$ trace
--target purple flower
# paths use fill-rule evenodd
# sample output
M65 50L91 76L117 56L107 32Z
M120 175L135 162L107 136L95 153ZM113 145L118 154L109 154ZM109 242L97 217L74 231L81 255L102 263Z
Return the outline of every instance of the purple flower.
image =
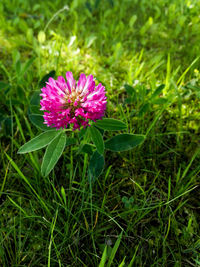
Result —
M67 128L68 124L73 124L73 130L78 129L82 126L86 127L89 123L90 120L95 121L103 117L106 109L106 104L105 87L99 84L95 87L95 82L92 74L87 77L82 73L77 83L77 84L71 72L66 72L66 80L60 75L57 80L51 78L46 82L46 86L41 89L42 93L40 94L42 98L40 102L41 106L41 110L45 111L43 116L45 121L43 122L48 125L46 126L58 128Z

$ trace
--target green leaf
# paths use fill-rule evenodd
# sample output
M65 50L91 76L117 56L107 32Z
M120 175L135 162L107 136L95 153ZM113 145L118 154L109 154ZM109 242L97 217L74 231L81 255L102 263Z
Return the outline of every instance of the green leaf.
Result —
M86 135L88 127L86 128L82 128L79 132L78 134L79 138L80 139L81 139Z
M97 128L93 126L92 125L89 129L92 140L96 147L98 152L100 153L98 154L103 154L104 150L104 143L103 138L101 134Z
M159 86L158 87L154 92L151 97L151 100L156 97L160 95L165 87L165 86L166 85L162 84Z
M38 34L38 40L40 44L41 42L41 44L45 42L46 39L46 35L44 31L40 31Z
M20 105L22 102L15 99L12 100L12 105ZM8 100L6 100L5 104L8 105L10 104L10 99Z
M165 104L169 101L165 98L161 97L160 98L153 100L152 103L155 104L160 105Z
M132 28L134 25L137 19L137 15L134 15L130 18L129 23L130 28Z
M103 155L99 154L98 151L94 151L94 152L90 160L89 167L89 174L90 174L92 179L94 180L94 179L99 177L102 172L104 168L104 159Z
M127 125L123 122L122 121L110 118L105 118L101 120L98 120L94 125L104 130L113 131L122 130L127 128Z
M40 98L41 91L39 90L37 90L33 92L32 95L31 99L30 100L30 105L38 105L39 108L40 102L41 96Z
M36 114L31 114L30 111L29 109L28 116L30 120L33 124L34 125L41 130L46 131L52 130L52 128L51 127L47 127L44 123L44 119L42 115Z
M45 153L43 160L41 169L42 175L47 176L51 171L54 167L61 156L66 144L66 135L64 132L60 134L55 138L53 140L48 146Z
M31 115L32 114L39 115L43 115L44 113L44 111L42 110L40 110L40 106L36 105L30 105L29 107Z
M23 68L21 72L22 77L23 76L32 64L35 59L35 57L34 57L30 59L25 63L25 66L24 64Z
M66 146L68 146L76 144L77 140L76 138L68 137L66 140Z
M85 144L81 145L77 153L79 154L80 153L85 153L91 155L93 154L93 146L90 144Z
M199 91L200 89L200 87L195 85L196 86L194 86L190 84L186 85L186 88L193 89L191 90Z
M17 76L20 76L21 74L21 62L19 59L16 63L15 67Z
M9 117L4 120L5 132L7 136L11 136L12 135L13 123L13 119L12 121L11 117Z
M113 137L107 141L105 143L105 148L109 150L117 152L130 150L139 145L145 140L145 136L144 135L126 134L121 134Z
M0 89L6 89L10 87L10 84L2 82L1 80L0 83Z
M43 77L39 83L39 87L41 88L45 86L46 86L46 82L48 82L48 80L51 76L52 78L55 77L56 72L54 71L56 70L53 70L47 74Z
M131 86L127 84L125 84L124 87L126 91L129 95L131 95L135 94L135 89Z
M48 145L60 132L55 130L51 130L53 131L49 131L42 133L28 142L23 145L18 151L18 153L26 153L34 151L42 148Z
M152 108L151 107L149 103L144 104L142 107L141 107L139 111L138 116L142 116L143 115L148 111Z

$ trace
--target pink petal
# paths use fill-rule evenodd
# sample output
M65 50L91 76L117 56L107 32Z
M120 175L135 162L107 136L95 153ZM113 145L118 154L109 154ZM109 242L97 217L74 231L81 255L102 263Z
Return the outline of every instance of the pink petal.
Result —
M82 92L82 91L84 87L86 82L86 78L85 74L81 73L79 80L77 84L76 92L77 91L78 92Z
M75 87L76 81L74 80L72 72L66 72L67 85L70 92L70 94L72 90L76 88Z
M89 91L90 87L92 87L93 86L95 82L94 83L93 76L91 75L89 75L86 80L85 86L84 87L82 91L82 95L87 93Z

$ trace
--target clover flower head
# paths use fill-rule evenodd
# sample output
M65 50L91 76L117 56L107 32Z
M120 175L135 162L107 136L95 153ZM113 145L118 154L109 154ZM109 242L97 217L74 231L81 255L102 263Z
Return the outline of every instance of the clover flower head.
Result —
M87 127L90 121L95 121L103 117L106 109L106 104L105 87L101 83L96 86L94 79L92 75L87 76L82 73L77 83L76 82L71 72L66 72L66 81L61 75L55 80L51 77L46 84L46 86L41 89L42 93L40 95L42 98L40 102L41 106L41 110L45 111L43 116L44 120L44 124L50 127L54 127L58 129L63 128L67 128L71 123L73 126L73 130L78 129L82 126Z

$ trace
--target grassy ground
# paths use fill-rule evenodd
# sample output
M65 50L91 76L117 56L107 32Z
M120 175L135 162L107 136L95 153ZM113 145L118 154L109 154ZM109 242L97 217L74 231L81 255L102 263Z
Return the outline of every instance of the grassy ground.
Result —
M42 1L2 0L0 4L0 117L1 123L0 134L1 138L0 145L0 266L98 266L107 254L106 266L200 266L200 258L199 205L200 201L199 184L199 158L200 110L199 101L200 95L199 72L200 62L198 58L200 49L200 2L196 0L104 0ZM106 162L105 169L99 178L91 183L88 179L87 168L90 155L79 151L79 146L68 146L53 172L46 178L42 177L40 170L42 151L18 156L17 151L20 146L40 132L28 119L28 108L31 97L36 90L40 89L39 82L43 76L53 70L57 71L56 76L64 74L68 70L72 71L77 79L81 72L93 75L106 86L108 101L106 116L122 120L128 124L128 132L148 135L145 143L134 150L118 153L106 152L105 156ZM105 139L114 135L110 133L105 135Z

